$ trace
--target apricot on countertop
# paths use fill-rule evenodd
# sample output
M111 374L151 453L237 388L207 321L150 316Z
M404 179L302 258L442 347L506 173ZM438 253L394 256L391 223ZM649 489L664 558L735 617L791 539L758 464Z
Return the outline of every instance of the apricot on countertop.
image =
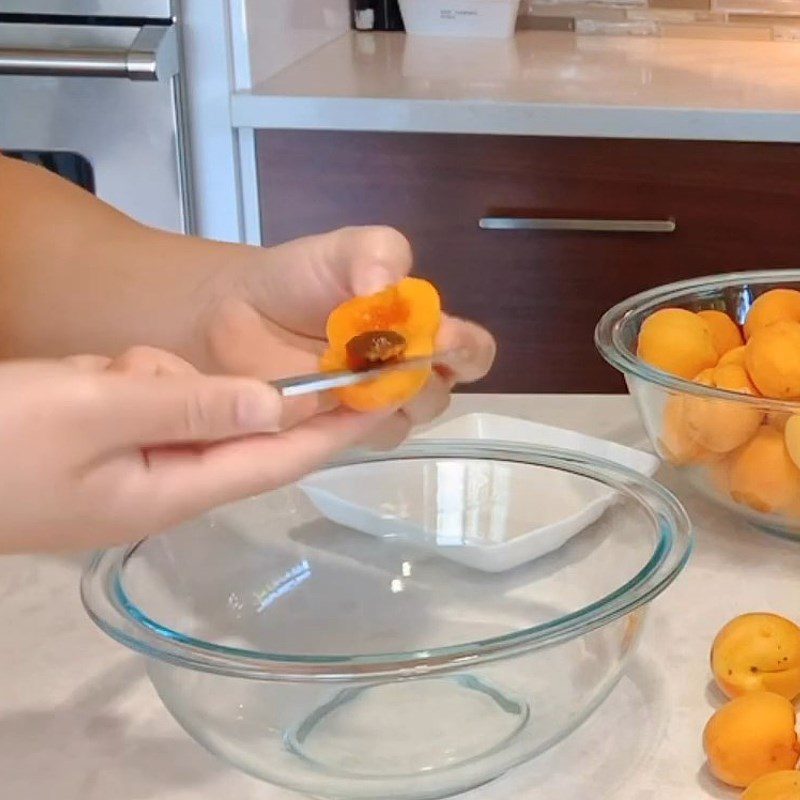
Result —
M796 770L781 770L763 776L754 781L741 796L741 800L800 800L800 773Z
M722 691L731 698L753 691L764 690L779 694L791 700L800 695L800 628L792 621L771 613L748 613L733 619L722 628L714 640L711 653L711 666L716 681Z
M708 722L703 734L703 743L710 770L715 777L729 785L744 788L763 775L776 771L794 769L800 750L795 729L795 711L791 702L780 695L770 692L758 691L743 695L729 702L715 713Z

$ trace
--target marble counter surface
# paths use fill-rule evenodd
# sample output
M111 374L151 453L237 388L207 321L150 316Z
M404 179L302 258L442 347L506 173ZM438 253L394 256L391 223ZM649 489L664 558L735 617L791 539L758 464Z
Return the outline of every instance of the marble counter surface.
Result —
M233 125L245 128L321 129L689 139L800 142L800 43L701 40L648 37L576 36L568 33L521 31L511 40L465 40L407 36L394 33L346 33L272 76L252 74L249 91L236 92L230 100ZM250 48L259 48L259 41L250 41Z
M77 584L81 558L55 556L0 557L0 797L30 800L293 800L297 796L237 773L196 745L167 714L145 676L141 660L101 634L85 616L78 599ZM623 680L596 714L567 740L537 760L466 796L467 800L605 800L696 800L703 797L736 797L713 784L704 771L699 735L718 698L709 687L708 649L714 633L729 618L746 610L771 610L800 619L800 546L761 534L695 496L680 491L696 526L697 548L687 570L653 606L640 650ZM481 409L566 426L629 444L641 444L644 435L628 397L488 396L457 397L449 415Z

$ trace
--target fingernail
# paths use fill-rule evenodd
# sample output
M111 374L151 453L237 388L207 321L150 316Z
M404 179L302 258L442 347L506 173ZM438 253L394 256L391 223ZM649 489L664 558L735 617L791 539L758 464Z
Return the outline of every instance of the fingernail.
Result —
M364 271L358 278L354 290L357 295L363 296L375 294L387 288L392 285L393 281L391 274L385 267L378 265Z
M266 432L272 430L275 424L274 411L268 397L262 393L253 391L243 391L237 396L235 405L236 423L238 429L244 432Z

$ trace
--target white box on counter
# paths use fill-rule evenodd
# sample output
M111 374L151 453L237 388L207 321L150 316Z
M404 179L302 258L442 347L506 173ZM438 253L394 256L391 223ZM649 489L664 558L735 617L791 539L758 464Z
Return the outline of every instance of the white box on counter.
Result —
M514 33L520 0L398 0L406 31L410 35L452 36L465 37L510 38Z

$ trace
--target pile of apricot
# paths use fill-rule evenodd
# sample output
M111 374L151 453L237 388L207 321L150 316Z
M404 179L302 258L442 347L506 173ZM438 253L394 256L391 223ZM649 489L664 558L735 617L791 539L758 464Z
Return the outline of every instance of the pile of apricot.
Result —
M705 465L714 490L758 512L800 518L800 290L774 289L756 298L742 327L719 309L696 312L678 308L664 308L647 317L639 333L637 355L645 362L665 372L702 385L744 395L784 401L798 401L797 416L789 412L769 412L767 404L751 403L687 393L670 395L664 409L659 445L660 454L676 466Z
M770 613L752 613L735 618L719 632L712 646L711 664L716 684L730 700L711 717L703 733L703 743L710 771L718 779L731 786L745 789L742 800L800 800L800 772L796 771L800 747L795 729L796 715L793 702L800 694L800 627L788 619Z

